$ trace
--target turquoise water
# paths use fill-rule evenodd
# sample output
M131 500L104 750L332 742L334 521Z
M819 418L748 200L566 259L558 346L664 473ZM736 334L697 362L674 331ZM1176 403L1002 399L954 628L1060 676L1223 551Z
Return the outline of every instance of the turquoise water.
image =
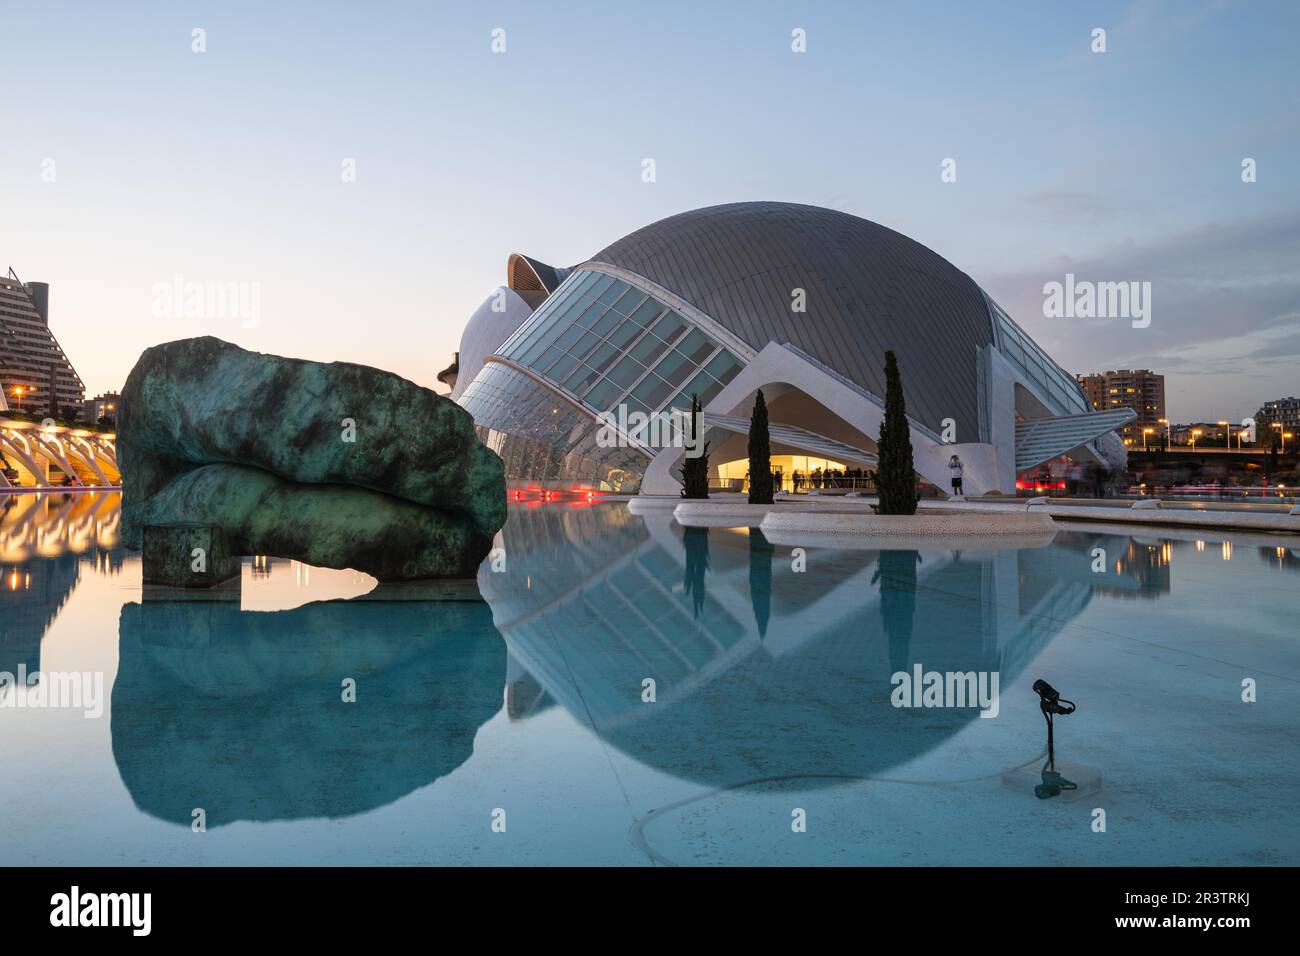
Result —
M484 565L477 586L377 588L368 576L272 559L246 560L240 585L203 602L141 591L139 557L118 547L115 496L19 496L0 502L0 671L41 670L48 688L60 673L102 674L107 701L98 717L72 707L11 706L34 689L0 689L0 864L1300 864L1300 825L1294 812L1300 720L1300 540L1263 537L1130 535L1098 526L1063 529L1050 546L1021 550L835 551L808 547L803 558L747 529L681 529L668 513L637 517L620 504L520 506L503 531L504 569ZM969 707L893 707L891 674L927 670L998 675L997 716ZM1053 799L1035 798L1046 738L1032 682L1041 676L1079 706L1056 723L1057 760L1083 786ZM1243 681L1253 681L1256 701L1242 702ZM355 703L342 701L346 681L355 681Z

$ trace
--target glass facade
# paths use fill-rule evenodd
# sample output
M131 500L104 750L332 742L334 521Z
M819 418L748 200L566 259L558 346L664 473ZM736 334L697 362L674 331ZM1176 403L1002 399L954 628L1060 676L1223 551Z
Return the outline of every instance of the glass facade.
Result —
M573 273L496 353L525 367L591 414L585 416L526 375L500 362L487 364L459 400L473 416L484 442L505 459L507 480L514 485L535 481L547 486L571 483L612 491L635 492L649 457L637 448L599 448L594 440L599 427L593 415L618 409L651 414L671 408L688 409L692 393L705 405L738 373L745 363L693 322L638 287L602 272L584 270Z
M669 407L689 407L690 395L696 392L705 405L739 372L744 363L696 325L635 286L607 274L586 270L574 273L502 347L500 354L530 369L594 412L610 411L625 403L630 411L653 413Z
M540 488L577 487L619 493L635 493L650 457L635 447L599 447L596 442L597 430L592 420L528 376L504 364L489 362L462 395L460 403L473 415L480 440L503 459L506 481L512 487L534 485Z
M1035 385L1039 398L1060 416L1088 412L1092 409L1076 379L1049 358L992 299L986 296L994 323L998 349L1004 357L1020 370L1029 382Z

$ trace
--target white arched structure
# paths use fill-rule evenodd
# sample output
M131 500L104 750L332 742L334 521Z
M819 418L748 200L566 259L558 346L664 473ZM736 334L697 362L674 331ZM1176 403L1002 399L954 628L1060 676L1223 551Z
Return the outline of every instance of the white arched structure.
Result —
M71 485L91 487L118 487L121 480L116 458L115 435L57 425L48 425L0 417L0 455L17 476L0 469L0 488L18 487L51 488L52 472L63 475Z
M793 389L805 394L865 435L878 435L885 414L882 400L830 373L787 344L770 343L720 392L705 406L706 424L704 439L709 441L708 413L748 416L759 388L769 403ZM998 447L985 443L944 444L939 436L912 422L911 433L915 469L923 478L941 488L948 483L947 457L955 453L963 458L968 494L979 494L1014 481L1009 462L1000 462ZM681 449L664 449L654 456L644 475L642 494L667 495L676 494L681 484L675 474L683 453ZM815 431L816 423L799 423L800 427ZM873 454L875 449L862 449Z

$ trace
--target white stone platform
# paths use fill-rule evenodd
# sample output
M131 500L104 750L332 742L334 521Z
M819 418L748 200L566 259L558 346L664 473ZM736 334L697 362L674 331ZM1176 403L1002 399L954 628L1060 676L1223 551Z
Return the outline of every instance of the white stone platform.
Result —
M1041 512L975 514L928 509L911 516L845 512L769 511L759 526L765 537L774 544L862 548L919 548L952 547L973 549L990 548L1025 548L1047 546L1053 539L1057 530L1051 516Z

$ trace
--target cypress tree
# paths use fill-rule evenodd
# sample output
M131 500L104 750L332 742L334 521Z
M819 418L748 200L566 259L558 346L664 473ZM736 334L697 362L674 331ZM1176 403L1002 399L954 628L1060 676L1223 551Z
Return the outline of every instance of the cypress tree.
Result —
M878 448L879 464L876 479L880 499L879 513L886 515L914 515L917 508L917 496L915 488L915 471L904 397L899 370L894 352L890 350L885 353L885 370L886 382L885 407Z
M767 410L763 393L758 390L751 420L748 438L748 460L750 477L749 504L773 504L773 480L770 457L770 440Z
M687 456L682 467L683 486L681 496L687 499L708 499L708 444L706 443L698 457ZM701 434L701 428L699 418L702 412L702 407L696 395L692 395L690 432L686 437L691 446L698 442Z

